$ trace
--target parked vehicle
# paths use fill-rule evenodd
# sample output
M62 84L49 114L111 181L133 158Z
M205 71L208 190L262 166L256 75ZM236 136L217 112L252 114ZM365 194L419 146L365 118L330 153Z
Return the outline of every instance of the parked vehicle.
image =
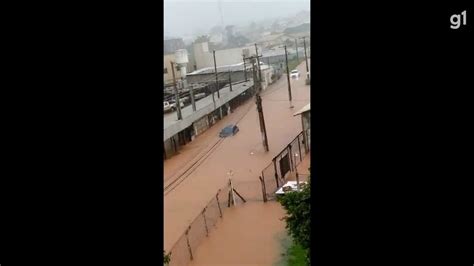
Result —
M292 70L290 73L290 77L293 78L299 78L300 76L300 75L299 71L295 69L296 70Z
M222 129L222 130L219 135L219 137L224 138L226 137L235 135L239 130L239 128L235 125L229 125Z
M163 104L164 102L164 112L168 112L172 110L172 107L168 101L164 101Z
M199 93L194 95L195 100L198 100L203 98L206 97L205 93Z
M177 109L176 104L177 103L173 102L170 101L171 110L174 111ZM181 100L180 102L180 107L183 108L184 106L184 104Z

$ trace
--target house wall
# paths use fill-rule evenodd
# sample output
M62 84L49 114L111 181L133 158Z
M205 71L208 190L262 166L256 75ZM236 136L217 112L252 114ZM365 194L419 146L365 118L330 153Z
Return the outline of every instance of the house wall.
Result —
M311 126L310 111L307 111L301 115L302 119L302 123L303 131L305 142L305 147L308 152L310 150L311 136Z

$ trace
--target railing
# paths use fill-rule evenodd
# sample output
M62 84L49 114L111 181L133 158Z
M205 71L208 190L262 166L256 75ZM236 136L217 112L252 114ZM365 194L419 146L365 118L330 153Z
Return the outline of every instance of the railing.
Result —
M215 227L217 223L223 216L224 210L228 208L228 191L219 190L213 198L208 203L201 212L188 227L187 229L169 251L171 253L169 266L178 265L187 265L193 258L193 254L203 239L208 236L211 230Z
M276 156L268 166L264 168L261 175L258 180L250 181L233 181L233 186L237 192L243 196L246 201L265 201L274 199L274 192L283 185L289 173L294 170L297 166L309 152L309 145L305 146L304 134L301 132ZM216 194L206 205L201 211L199 215L193 220L186 230L168 252L171 253L169 266L187 265L193 258L198 246L212 231L223 217L227 209L231 207L230 187L227 185L223 188L218 190ZM235 198L237 203L244 203L236 194Z
M297 167L309 153L310 149L309 141L305 140L305 133L302 131L276 156L273 159L271 163L262 170L262 174L259 178L261 183L262 191L262 197L264 201L270 200L275 198L275 192L284 185L289 174L295 171Z

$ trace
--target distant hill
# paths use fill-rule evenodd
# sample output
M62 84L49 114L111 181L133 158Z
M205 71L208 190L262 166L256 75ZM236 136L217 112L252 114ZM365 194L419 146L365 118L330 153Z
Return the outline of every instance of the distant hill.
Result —
M310 30L310 24L308 23L304 23L298 26L286 28L284 31L284 33L290 34L292 33L296 33L309 32Z

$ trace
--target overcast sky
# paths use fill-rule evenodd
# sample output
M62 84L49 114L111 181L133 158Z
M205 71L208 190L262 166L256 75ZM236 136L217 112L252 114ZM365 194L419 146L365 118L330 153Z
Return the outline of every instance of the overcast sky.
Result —
M164 29L165 35L182 36L197 33L201 34L208 31L212 27L220 23L220 16L217 0L164 0ZM236 25L246 25L253 21L257 21L270 18L282 17L293 15L302 10L310 11L310 1L308 0L245 0L221 0L222 9L224 24L227 25L231 24Z

